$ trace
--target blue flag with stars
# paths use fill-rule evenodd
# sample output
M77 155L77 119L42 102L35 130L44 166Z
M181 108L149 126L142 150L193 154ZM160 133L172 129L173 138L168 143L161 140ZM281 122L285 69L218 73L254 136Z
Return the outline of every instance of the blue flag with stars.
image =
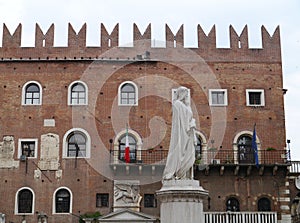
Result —
M255 163L258 169L259 166L259 162L258 151L256 140L256 125L255 123L254 127L252 139L252 148L254 152Z

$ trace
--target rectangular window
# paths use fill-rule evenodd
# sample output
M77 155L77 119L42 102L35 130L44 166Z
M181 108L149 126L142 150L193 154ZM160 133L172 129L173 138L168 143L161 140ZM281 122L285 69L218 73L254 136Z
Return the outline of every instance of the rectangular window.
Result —
M144 194L144 207L147 208L156 208L157 206L157 202L155 198L155 195L153 194Z
M37 145L38 140L36 139L19 139L18 152L18 156L19 158L23 157L30 158L37 158Z
M96 207L109 207L109 194L107 193L97 193L96 196Z
M227 89L209 89L209 105L212 106L227 106L228 104L227 93Z
M263 89L246 89L246 102L247 106L265 106L264 91Z

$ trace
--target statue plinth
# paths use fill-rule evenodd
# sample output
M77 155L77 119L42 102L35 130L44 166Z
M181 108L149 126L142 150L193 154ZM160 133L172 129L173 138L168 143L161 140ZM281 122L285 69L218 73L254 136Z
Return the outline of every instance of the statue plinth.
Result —
M196 222L200 223L204 223L203 205L203 201L208 195L208 191L204 190L199 184L199 181L193 180L171 180L167 181L164 181L161 189L156 192L157 198L161 201L160 214L161 223L192 223Z

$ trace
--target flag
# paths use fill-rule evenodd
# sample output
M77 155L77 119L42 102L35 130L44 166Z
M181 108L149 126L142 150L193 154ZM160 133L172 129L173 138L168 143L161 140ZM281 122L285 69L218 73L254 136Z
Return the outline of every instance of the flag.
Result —
M126 126L126 130L125 143L125 152L124 159L126 163L129 163L130 161L130 149L129 145L128 132L128 126Z
M252 148L254 151L255 165L256 163L256 165L258 169L259 165L258 150L256 140L256 125L255 123L254 127L252 139Z

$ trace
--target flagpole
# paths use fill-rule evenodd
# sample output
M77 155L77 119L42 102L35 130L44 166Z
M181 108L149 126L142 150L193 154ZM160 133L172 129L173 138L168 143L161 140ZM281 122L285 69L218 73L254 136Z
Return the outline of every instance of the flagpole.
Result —
M254 125L252 139L252 148L254 151L255 165L256 163L257 168L259 168L259 163L258 150L256 140L256 122Z
M130 149L129 145L128 132L128 125L126 122L126 134L125 138L126 136L125 141L125 149L124 153L125 151L124 157L125 163L130 163Z

